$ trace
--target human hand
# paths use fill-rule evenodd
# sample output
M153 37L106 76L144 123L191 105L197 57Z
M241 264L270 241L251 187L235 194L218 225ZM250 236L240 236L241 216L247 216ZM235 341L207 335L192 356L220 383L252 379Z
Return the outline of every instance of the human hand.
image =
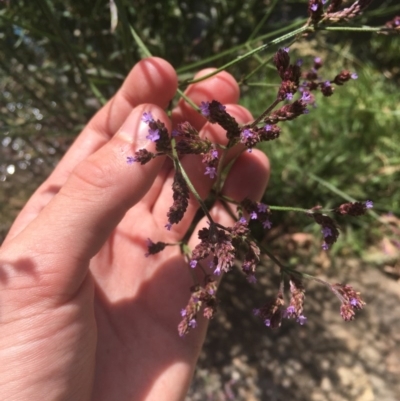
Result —
M162 253L146 258L146 239L169 242L179 241L187 231L199 204L191 197L184 219L169 231L165 229L167 211L172 203L172 189L173 171L171 162L160 157L143 166L138 163L128 166L125 158L141 148L153 149L154 144L147 140L148 126L140 120L144 112L150 112L170 129L179 122L188 121L210 140L226 144L224 129L210 123L181 100L169 120L163 110L176 93L177 81L176 73L166 61L156 58L141 60L133 69L118 92L91 120L51 175L35 193L17 218L0 250L0 392L3 400L108 400L180 400L185 396L206 331L207 322L200 319L198 327L182 339L178 335L179 312L187 303L193 281L178 247L167 247ZM255 149L252 154L245 152L238 157L224 184L223 193L233 199L260 198L267 184L269 167L266 157ZM229 112L242 124L252 119L250 113L238 104L239 86L228 73L224 72L188 88L187 93L195 103L215 99L226 105ZM204 175L204 168L199 157L189 155L182 158L182 164L201 196L206 197L214 181ZM216 204L210 212L215 222L228 226L234 222L221 205ZM242 149L229 151L227 162L235 157ZM192 249L197 242L197 228L189 243ZM198 226L205 226L205 219Z

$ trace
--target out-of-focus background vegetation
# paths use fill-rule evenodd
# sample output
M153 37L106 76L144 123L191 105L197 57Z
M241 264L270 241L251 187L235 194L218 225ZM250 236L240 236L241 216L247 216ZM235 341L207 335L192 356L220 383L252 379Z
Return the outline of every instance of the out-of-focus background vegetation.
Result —
M165 58L177 69L183 82L201 67L220 66L251 49L303 25L307 16L307 1L249 0L159 1L127 0L65 1L31 0L7 1L1 2L0 21L0 72L1 102L0 193L1 206L0 239L4 237L10 221L32 191L45 177L92 114L115 92L130 69L144 55L134 39L133 28L152 54ZM370 33L320 32L301 40L291 47L291 58L302 58L305 65L311 65L313 57L322 56L325 65L321 72L326 78L331 78L344 67L357 72L360 78L338 89L332 98L317 97L317 107L309 115L284 124L281 138L265 146L273 166L271 182L265 201L271 204L309 207L317 205L334 206L346 199L374 200L377 213L399 213L400 209L400 125L399 88L400 66L399 36L374 35ZM251 109L255 115L263 110L275 96L278 77L269 60L276 50L276 46L229 68L238 81L262 65L242 86L242 103ZM342 230L347 233L352 250L360 251L368 239L382 232L382 226L371 218L343 222ZM399 12L400 7L395 0L386 0L375 5L353 24L381 25ZM315 230L306 217L280 213L275 216L274 223L290 231ZM346 246L342 242L335 248L341 250Z

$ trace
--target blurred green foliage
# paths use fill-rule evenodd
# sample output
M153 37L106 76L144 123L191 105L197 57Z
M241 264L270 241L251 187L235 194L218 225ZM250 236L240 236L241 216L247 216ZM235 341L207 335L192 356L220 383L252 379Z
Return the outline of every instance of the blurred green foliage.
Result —
M12 138L0 149L5 165L25 156L11 151L9 144L18 139L29 148L30 158L49 160L48 148L64 151L73 137L92 114L115 92L130 69L144 55L131 33L133 28L150 52L171 62L178 71L182 80L191 76L199 68L212 65L218 67L257 46L301 26L307 17L307 1L261 0L204 0L200 2L177 0L154 1L136 0L55 0L5 0L0 11L0 70L1 106L0 123L3 138ZM293 58L302 57L306 66L317 54L326 61L322 74L330 79L343 68L357 71L360 78L338 89L331 98L317 97L317 107L308 115L284 124L281 138L264 146L273 166L270 188L265 196L266 203L309 208L317 204L329 207L343 202L345 196L361 200L373 199L379 212L400 213L400 121L398 89L400 69L399 37L345 32L321 32L301 40L290 52ZM276 93L277 76L269 61L277 47L273 47L228 69L239 81L260 66L264 66L242 85L243 94L242 101L256 115L268 106ZM372 5L371 10L352 24L382 24L400 12L400 6L396 0L385 0ZM310 224L305 217L288 215L281 220L288 226ZM357 219L353 225L366 228L366 220ZM10 181L10 177L2 171L4 180ZM113 20L117 24L114 31L110 28ZM44 151L42 143L49 144Z

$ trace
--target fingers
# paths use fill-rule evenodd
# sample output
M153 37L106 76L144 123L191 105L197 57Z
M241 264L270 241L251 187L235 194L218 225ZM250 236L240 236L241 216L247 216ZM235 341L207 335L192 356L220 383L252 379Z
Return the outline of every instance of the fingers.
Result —
M36 192L19 216L11 229L7 239L13 237L27 225L52 198L66 181L74 168L83 160L107 143L118 130L136 106L143 103L152 103L164 109L174 96L177 86L177 76L172 66L164 60L152 57L141 61L135 65L117 93L92 119L79 136L48 179Z
M116 135L96 152L80 163L73 171L65 184L57 194L33 221L14 239L17 248L23 245L25 258L34 255L42 282L48 290L73 292L80 286L87 273L88 262L96 254L127 211L142 198L151 185L163 163L163 158L159 157L144 166L137 163L127 165L126 159L139 149L145 148L153 152L155 145L147 139L148 127L141 119L144 111L151 111L155 119L161 119L170 130L170 122L163 110L156 106L147 104L136 107L128 117ZM7 247L13 251L13 241L9 241ZM132 231L139 222L132 222ZM8 254L8 261L13 259ZM46 284L47 278L52 281ZM20 253L13 256L19 258Z

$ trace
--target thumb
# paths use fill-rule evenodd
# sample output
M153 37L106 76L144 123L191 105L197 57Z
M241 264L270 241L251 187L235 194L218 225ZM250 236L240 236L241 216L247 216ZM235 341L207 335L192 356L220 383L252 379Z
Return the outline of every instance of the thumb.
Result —
M58 288L68 288L68 293L79 287L86 275L90 259L96 254L128 210L143 198L150 188L164 162L164 157L158 157L145 165L139 163L127 164L127 156L133 156L135 151L143 148L155 152L155 144L147 139L149 126L141 120L144 112L151 112L154 118L162 121L170 132L170 121L162 109L154 105L145 104L136 107L131 113L116 134L104 146L77 165L64 185L57 194L28 226L8 243L2 253L7 259L7 263L17 262L21 255L32 264L41 280L47 277L52 281L46 284L54 290Z

